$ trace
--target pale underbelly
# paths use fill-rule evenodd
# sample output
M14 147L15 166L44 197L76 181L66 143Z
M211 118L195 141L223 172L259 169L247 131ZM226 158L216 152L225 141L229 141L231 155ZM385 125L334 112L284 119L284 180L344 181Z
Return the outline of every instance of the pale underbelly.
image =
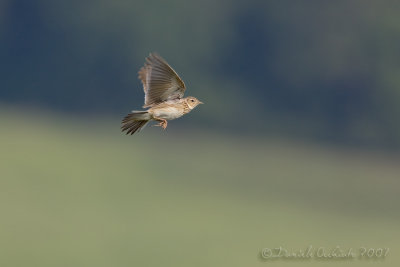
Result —
M173 107L166 107L164 108L158 108L155 110L153 110L153 117L169 120L172 120L180 117L183 115L183 111L180 107L180 109Z

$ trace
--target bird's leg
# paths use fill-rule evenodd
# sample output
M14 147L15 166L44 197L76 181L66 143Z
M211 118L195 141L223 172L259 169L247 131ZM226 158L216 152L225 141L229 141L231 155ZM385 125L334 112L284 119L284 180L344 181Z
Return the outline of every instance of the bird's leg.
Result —
M167 123L168 125L167 120L163 119L160 123L160 126L165 130L167 127Z
M153 118L158 121L159 121L159 124L153 126L160 126L165 130L167 127L167 120L159 118Z

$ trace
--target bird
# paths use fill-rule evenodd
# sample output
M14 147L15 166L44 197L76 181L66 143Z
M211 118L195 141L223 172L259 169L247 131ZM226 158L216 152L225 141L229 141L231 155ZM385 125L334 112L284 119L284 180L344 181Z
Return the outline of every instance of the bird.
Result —
M138 77L142 83L145 96L143 108L149 109L138 111L134 110L123 118L121 128L122 132L126 131L126 134L132 135L142 129L151 121L155 121L160 122L153 126L160 126L165 130L168 124L167 120L172 120L180 117L188 113L203 102L192 96L183 98L186 88L183 81L172 67L160 56L156 53L151 53L146 59L144 66L138 71Z

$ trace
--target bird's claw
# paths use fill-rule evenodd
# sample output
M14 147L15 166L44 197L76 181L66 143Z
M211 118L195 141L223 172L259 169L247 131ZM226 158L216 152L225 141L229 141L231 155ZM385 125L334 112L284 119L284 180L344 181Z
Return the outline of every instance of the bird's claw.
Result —
M153 125L156 126L160 126L165 130L167 127L167 121L165 120L160 120L159 124Z
M160 126L165 130L167 126L167 122L168 121L164 120L160 122L159 126Z

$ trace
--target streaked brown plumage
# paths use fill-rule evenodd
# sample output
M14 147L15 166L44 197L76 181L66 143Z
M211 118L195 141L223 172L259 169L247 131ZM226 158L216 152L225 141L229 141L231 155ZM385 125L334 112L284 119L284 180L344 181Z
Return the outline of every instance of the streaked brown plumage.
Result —
M143 128L149 121L154 120L160 122L155 126L161 126L164 130L167 126L167 120L172 120L180 117L188 113L198 105L203 103L193 97L182 98L186 89L185 84L178 75L163 58L153 52L146 59L145 65L141 68L138 74L143 86L145 97L143 108L149 108L148 110L142 111L133 111L123 119L121 129L128 134L133 134Z

